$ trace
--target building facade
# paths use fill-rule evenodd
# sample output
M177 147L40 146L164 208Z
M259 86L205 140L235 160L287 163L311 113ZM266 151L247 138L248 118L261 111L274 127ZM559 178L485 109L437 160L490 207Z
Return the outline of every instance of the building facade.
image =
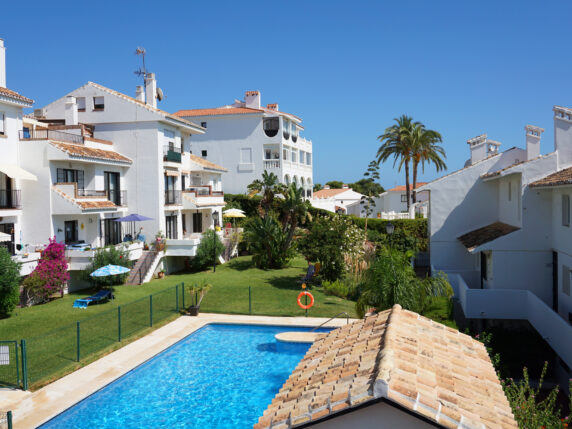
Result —
M301 124L302 120L297 116L279 111L278 104L268 104L264 108L261 103L261 95L259 91L246 91L244 101L237 101L230 105L209 109L178 110L174 115L195 122L206 130L203 134L193 135L190 146L192 154L222 166L229 171L225 177L225 192L234 193L246 193L248 185L260 177L265 170L276 174L282 184L294 183L303 188L306 198L311 198L313 185L313 157L312 142L300 136L300 132L304 129Z

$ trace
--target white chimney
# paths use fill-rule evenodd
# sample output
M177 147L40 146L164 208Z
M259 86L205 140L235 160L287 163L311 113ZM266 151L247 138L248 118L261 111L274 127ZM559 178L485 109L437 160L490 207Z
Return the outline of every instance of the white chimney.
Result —
M323 187L324 190L329 190L330 188L330 186L328 185L324 185L324 189Z
M471 153L471 157L470 161L471 165L476 163L489 157L490 156L498 153L498 147L502 143L487 139L487 134L483 134L467 140L467 144L469 144Z
M349 189L349 185L347 184L343 184L342 189Z
M540 145L541 135L545 130L542 128L530 125L525 125L526 137L526 161L531 160L540 156Z
M157 86L154 72L146 75L145 86L145 91L146 103L150 105L155 108L157 107L156 95L157 91Z
M140 85L138 86L136 86L136 98L138 101L145 102L145 94L144 87Z
M78 109L75 96L67 96L65 104L65 125L78 125Z
M5 53L4 40L0 38L0 87L2 87L6 88L6 62Z
M572 109L559 106L554 106L553 110L554 112L554 148L558 155L558 168L569 166L572 162Z
M245 94L245 107L255 109L260 109L261 107L261 103L260 92L258 91L246 91Z

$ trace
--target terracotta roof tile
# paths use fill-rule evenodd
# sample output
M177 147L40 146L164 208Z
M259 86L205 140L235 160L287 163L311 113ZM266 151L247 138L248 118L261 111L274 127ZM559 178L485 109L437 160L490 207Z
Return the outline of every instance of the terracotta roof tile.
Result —
M75 198L67 194L53 185L52 189L55 193L59 195L64 199L75 205L83 210L111 209L114 209L118 207L111 201L109 200L83 201L85 200Z
M467 427L500 427L517 428L512 412L483 344L465 335L411 312L402 309L397 305L392 309L332 331L315 342L263 414L255 428L297 427L381 398L394 402L444 427Z
M572 167L567 168L551 174L543 178L529 184L530 187L551 186L557 186L568 185L572 184Z
M214 163L197 156L193 154L189 154L191 161L192 161L208 169L215 170L223 172L229 171L225 168Z
M402 185L398 186L388 190L388 192L391 191L396 191L394 192L401 191L406 191L406 185ZM418 182L417 181L415 190L416 189L427 184L428 182ZM412 185L410 185L410 190L413 189Z
M34 100L28 98L16 92L11 90L4 87L0 87L0 96L6 96L31 105L34 103Z
M313 199L322 198L330 198L336 195L346 191L351 190L351 188L347 188L343 189L322 189L313 193Z
M264 113L264 110L248 108L244 107L221 107L217 108L197 109L180 110L174 113L174 116L181 117L210 116L223 115L251 114Z
M477 229L462 235L457 239L470 251L483 244L491 241L520 229L520 228L500 222L496 222L489 225Z
M55 141L50 141L51 145L73 157L78 157L92 159L108 160L131 164L132 160L114 151L93 148L71 143L66 143Z

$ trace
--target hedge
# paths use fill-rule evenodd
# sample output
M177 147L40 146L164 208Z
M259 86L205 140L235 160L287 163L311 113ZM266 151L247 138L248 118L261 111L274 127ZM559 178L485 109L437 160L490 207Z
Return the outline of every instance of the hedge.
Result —
M374 230L382 234L386 235L386 225L390 222L394 225L396 230L401 229L407 234L414 236L419 240L419 251L424 252L428 251L428 224L427 219L423 218L413 219L404 219L388 220L384 219L370 218L368 221L368 229ZM362 228L365 228L365 219L353 216L349 216L353 219L354 223Z

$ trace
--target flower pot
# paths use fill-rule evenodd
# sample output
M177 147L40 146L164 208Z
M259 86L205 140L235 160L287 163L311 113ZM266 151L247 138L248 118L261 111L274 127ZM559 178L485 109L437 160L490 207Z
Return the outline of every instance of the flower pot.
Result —
M190 306L189 308L188 306L187 314L191 316L198 316L199 312L200 306Z

